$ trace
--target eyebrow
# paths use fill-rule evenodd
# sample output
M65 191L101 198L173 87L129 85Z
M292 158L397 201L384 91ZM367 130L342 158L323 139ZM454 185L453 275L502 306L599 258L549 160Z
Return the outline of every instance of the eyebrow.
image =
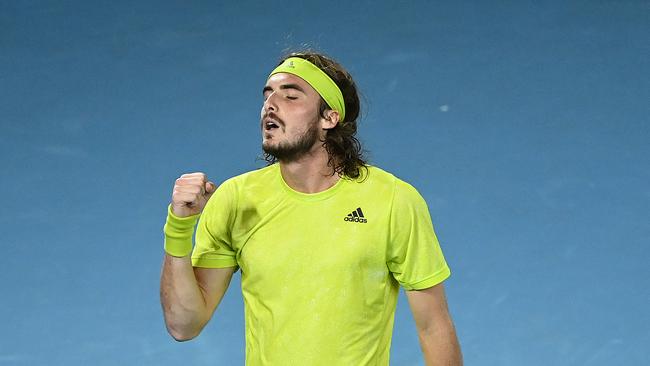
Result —
M279 89L284 90L289 89L293 89L303 93L304 94L306 94L303 88L301 87L297 84L284 84L280 85ZM273 89L269 86L268 85L263 88L263 94L267 92L268 91L272 91Z

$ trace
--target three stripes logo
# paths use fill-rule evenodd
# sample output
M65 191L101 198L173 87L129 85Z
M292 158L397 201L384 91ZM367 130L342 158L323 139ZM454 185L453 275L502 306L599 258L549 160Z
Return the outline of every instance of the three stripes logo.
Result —
M351 222L363 223L367 223L367 219L365 218L363 213L360 207L353 211L344 218L344 221Z

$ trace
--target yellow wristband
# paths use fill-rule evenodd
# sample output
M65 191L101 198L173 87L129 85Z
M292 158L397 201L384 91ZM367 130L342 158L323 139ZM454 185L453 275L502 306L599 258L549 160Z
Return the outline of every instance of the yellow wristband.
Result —
M194 228L201 214L198 214L186 217L178 217L173 214L171 203L168 207L168 213L164 229L165 240L164 241L164 251L175 257L184 257L188 255L192 252L192 237L194 232Z

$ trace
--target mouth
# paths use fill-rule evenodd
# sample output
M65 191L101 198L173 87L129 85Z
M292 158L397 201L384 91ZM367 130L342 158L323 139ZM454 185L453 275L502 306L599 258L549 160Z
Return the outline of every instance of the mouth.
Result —
M276 129L280 127L279 124L279 123L272 119L268 118L263 121L263 126L265 131L271 131Z

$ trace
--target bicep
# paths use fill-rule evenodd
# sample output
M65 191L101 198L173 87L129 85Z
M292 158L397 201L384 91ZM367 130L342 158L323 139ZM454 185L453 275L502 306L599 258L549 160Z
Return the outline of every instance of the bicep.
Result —
M443 284L440 283L432 287L420 290L405 291L418 331L433 331L433 330L453 326L449 313Z
M216 268L206 268L194 267L194 271L197 283L203 295L208 313L210 316L214 312L224 295L229 285L233 274L238 267Z

